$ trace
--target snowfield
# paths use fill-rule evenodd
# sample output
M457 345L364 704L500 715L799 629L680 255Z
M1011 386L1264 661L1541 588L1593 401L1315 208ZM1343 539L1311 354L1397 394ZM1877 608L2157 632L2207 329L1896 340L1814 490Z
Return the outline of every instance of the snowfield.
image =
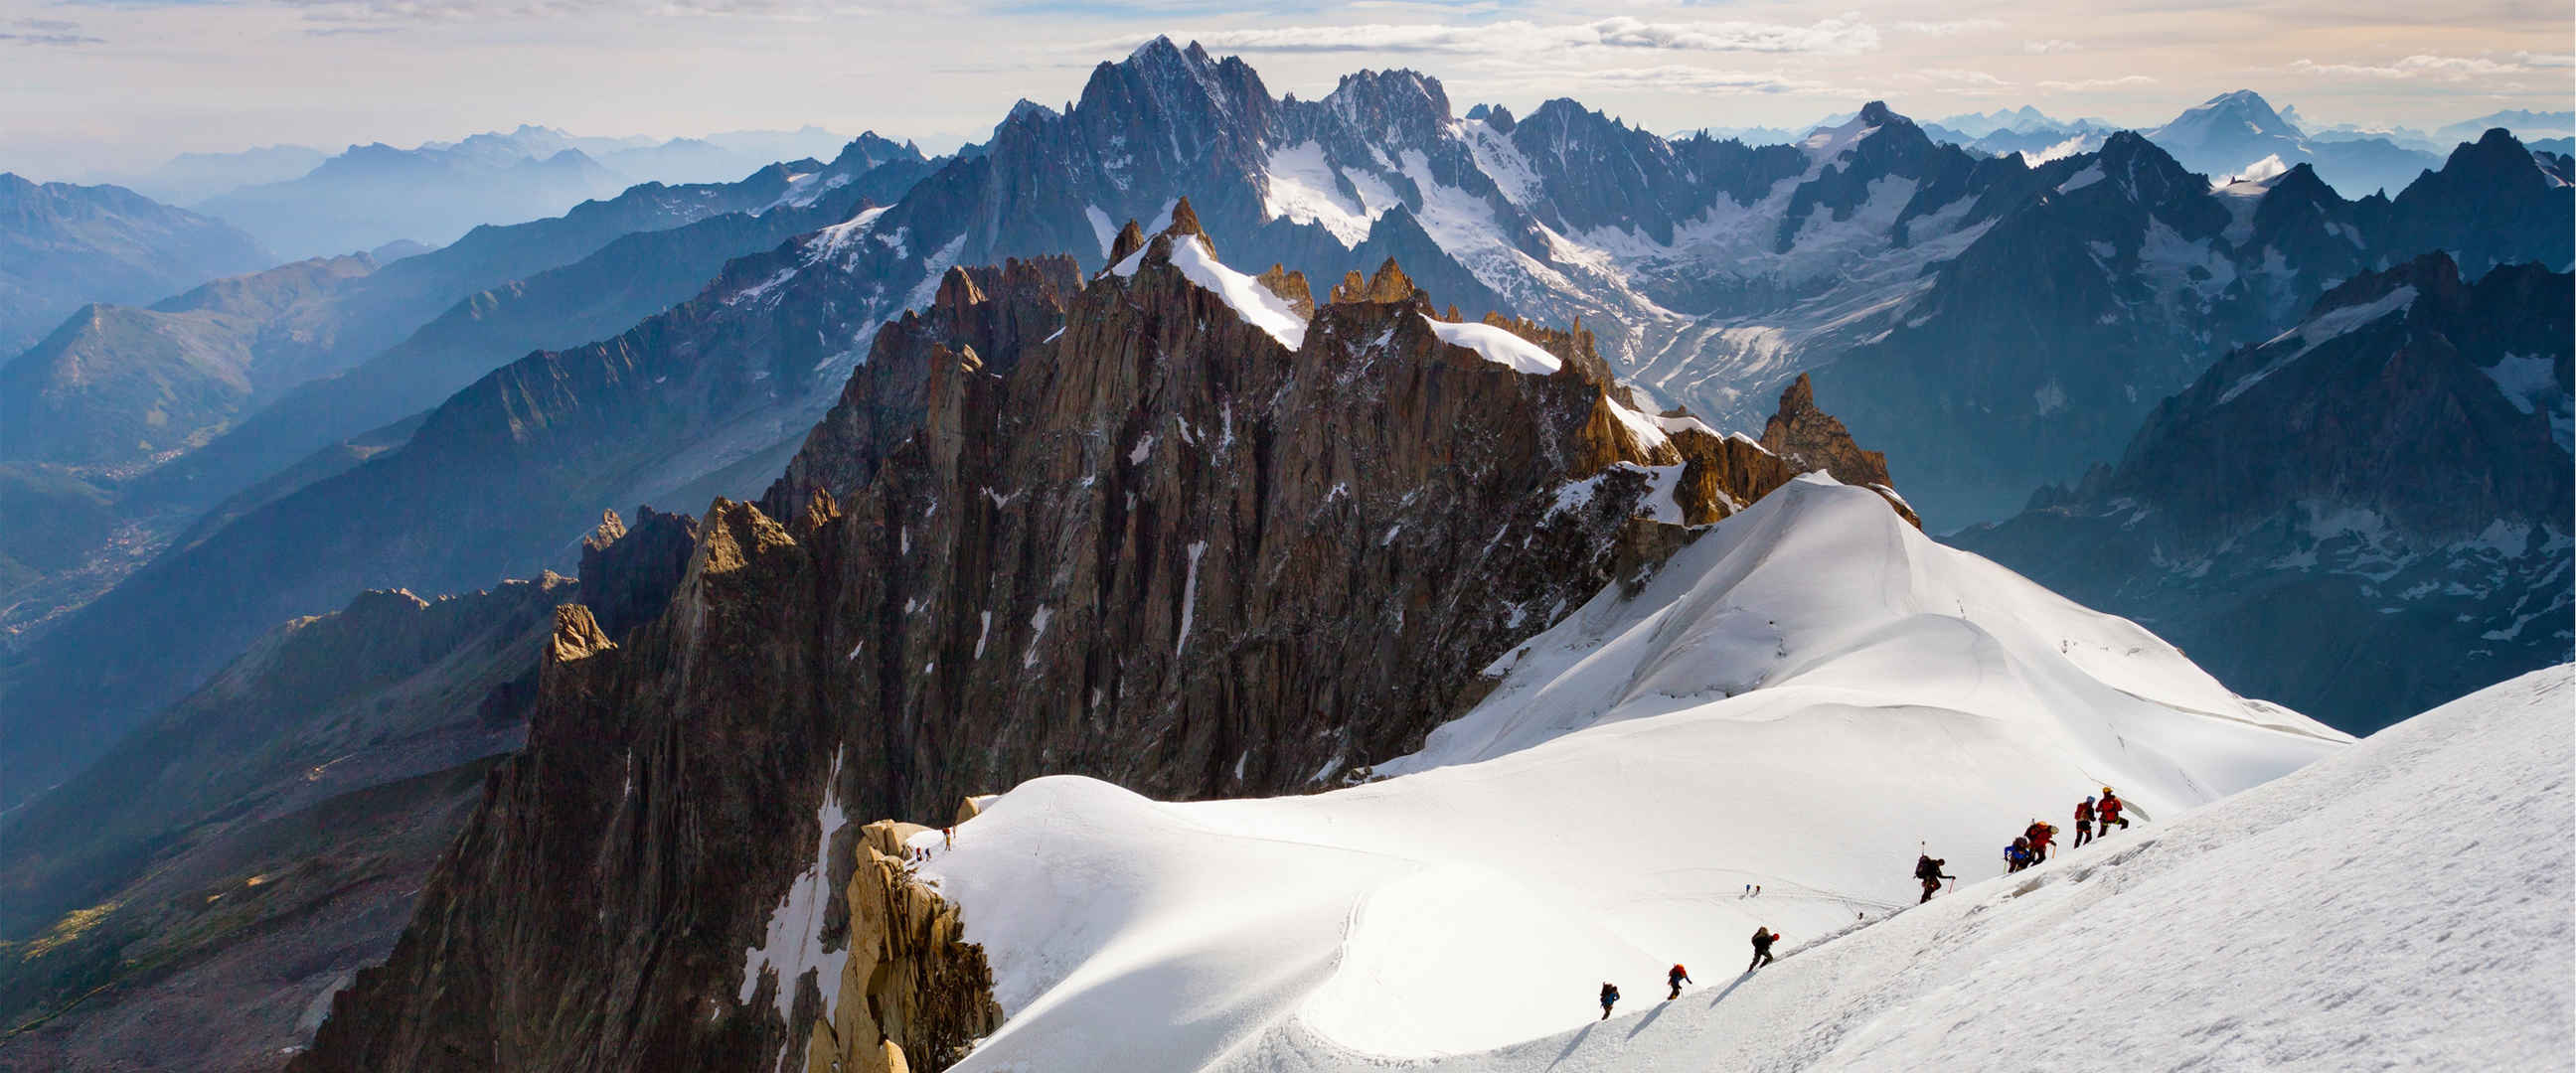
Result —
M1496 691L1410 756L1378 765L1379 781L1311 797L1170 804L1085 778L1039 778L993 800L923 872L963 908L968 938L985 944L1008 1021L960 1070L1696 1068L1834 1063L1881 1068L1949 1063L2020 1068L2174 1065L2137 1046L2201 1046L2226 1066L2328 1052L2233 1050L2235 1038L2287 1039L2268 1007L2196 1001L2229 986L2255 995L2314 986L2218 966L2208 931L2245 911L2246 944L2308 905L2364 899L2267 863L2308 857L2284 845L2248 855L2198 832L2228 815L2244 839L2258 821L2224 807L2175 823L2186 812L2346 750L2349 739L2288 710L2239 698L2135 624L2080 608L1985 560L1941 546L1899 521L1876 494L1811 475L1703 534L1624 599L1615 585L1496 663ZM2063 821L2073 802L2107 784L2120 788L2140 826L2040 871L1997 883L2001 847L2036 815ZM2246 871L2173 907L2186 931L2093 908L2154 876L2224 866ZM1964 889L1915 912L1914 854L1927 842ZM1780 966L1737 982L1756 924L1785 932ZM2254 945L2261 966L2294 974L2297 951L2331 949L2311 936ZM1703 983L1663 1005L1662 971L1679 960ZM1602 1025L1593 994L1605 979L1623 987L1622 1016ZM2096 1009L2134 1026L2088 1033L2069 1022ZM2000 987L2017 990L1986 1022L1977 1003ZM2565 763L2565 726L2533 762ZM2178 1045L2174 1018L2208 1031ZM2385 1005L2358 995L2352 1017Z

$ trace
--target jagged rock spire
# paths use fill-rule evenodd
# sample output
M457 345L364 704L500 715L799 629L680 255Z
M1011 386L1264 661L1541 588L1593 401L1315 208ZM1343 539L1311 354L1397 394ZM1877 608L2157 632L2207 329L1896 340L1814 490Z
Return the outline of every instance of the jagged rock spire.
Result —
M1421 292L1403 271L1394 258L1388 257L1373 276L1364 281L1356 270L1350 271L1331 293L1329 301L1334 304L1367 303L1387 304L1410 301Z
M1136 221L1131 219L1125 223L1113 240L1108 256L1109 263L1116 264L1123 261L1144 246L1146 240L1141 228Z

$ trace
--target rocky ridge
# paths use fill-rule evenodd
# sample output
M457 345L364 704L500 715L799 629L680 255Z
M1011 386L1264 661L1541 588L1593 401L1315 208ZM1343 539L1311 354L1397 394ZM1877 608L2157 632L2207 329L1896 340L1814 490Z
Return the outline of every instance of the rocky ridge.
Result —
M1797 467L1749 440L1632 409L1575 333L1450 321L1391 263L1296 317L1289 304L1313 293L1300 275L1227 270L1185 203L1161 233L1126 232L1132 254L1064 296L1060 330L1041 337L1010 326L1058 282L1031 265L950 273L936 312L887 329L869 363L760 504L717 501L665 612L612 640L587 607L560 611L526 752L497 773L483 811L432 879L418 922L389 962L344 994L302 1070L626 1065L761 1068L873 1044L844 970L855 879L877 865L846 816L946 816L965 796L1047 772L1082 771L1176 798L1342 785L1472 702L1494 657L1616 576L1653 569L1634 533L1722 515L1796 476ZM908 435L875 421L918 411Z

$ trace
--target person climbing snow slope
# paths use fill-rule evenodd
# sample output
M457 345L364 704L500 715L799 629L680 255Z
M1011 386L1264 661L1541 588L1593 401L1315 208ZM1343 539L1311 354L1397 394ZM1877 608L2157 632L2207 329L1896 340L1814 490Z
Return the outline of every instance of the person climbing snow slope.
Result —
M1748 974L1757 969L1772 962L1771 947L1781 937L1776 933L1768 930L1766 926L1758 927L1751 940L1754 952L1753 960L1746 970Z
M1942 859L1931 858L1927 853L1919 856L1914 875L1922 883L1923 891L1919 904L1927 902L1938 892L1943 880L1955 878L1944 874L1942 870L1946 862Z
M1612 1008L1620 997L1620 992L1612 983L1604 982L1601 987L1600 996L1600 1003L1603 1011L1601 1020L1606 1021L1611 1014Z
M2042 863L2048 859L2048 850L2057 828L2045 821L2033 820L2026 833L2029 839L2033 864Z
M2005 849L2004 854L2008 867L2008 873L2018 872L2028 867L2031 862L2029 839L2025 836L2017 836Z
M2093 839L2093 828L2095 804L2095 798L2088 795L2075 807L2074 816L2076 835L2073 846L2079 848Z
M2110 787L2104 787L2097 810L2100 826L2100 833L2106 836L2115 824L2125 830L2130 824L2121 814L2126 804L2117 796Z
M1668 972L1668 982L1671 988L1668 1000L1678 998L1683 984L1693 982L1688 975L1684 966L1677 963Z

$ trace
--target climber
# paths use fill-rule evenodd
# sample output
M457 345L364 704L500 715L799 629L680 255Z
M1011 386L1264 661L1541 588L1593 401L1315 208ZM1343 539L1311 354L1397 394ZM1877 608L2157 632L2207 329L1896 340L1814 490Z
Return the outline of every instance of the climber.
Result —
M2034 819L2027 830L2034 864L2045 862L2052 839L2057 830L2052 824Z
M2101 835L2107 835L2112 826L2116 825L2124 830L2130 825L2121 814L2126 804L2119 799L2110 787L2104 787L2097 810L2099 818Z
M1612 983L1604 982L1601 987L1600 1002L1603 1012L1601 1019L1605 1021L1609 1018L1613 1005L1621 998L1618 990Z
M2092 840L2095 802L2095 798L2089 795L2075 807L2074 816L2076 835L2073 846L2079 848Z
M1766 927L1758 927L1751 940L1754 952L1753 958L1747 969L1748 974L1773 960L1769 949L1780 937L1777 933L1769 931Z
M1688 975L1684 966L1677 963L1668 972L1668 982L1672 988L1667 1000L1678 998L1683 984L1693 982Z
M1942 880L1956 878L1944 874L1941 870L1946 862L1942 859L1931 858L1926 853L1919 857L1914 875L1923 885L1923 894L1919 904L1926 902L1939 891Z
M2028 837L2017 837L2005 848L2005 858L2008 864L2008 873L2018 872L2028 867L2031 862Z

